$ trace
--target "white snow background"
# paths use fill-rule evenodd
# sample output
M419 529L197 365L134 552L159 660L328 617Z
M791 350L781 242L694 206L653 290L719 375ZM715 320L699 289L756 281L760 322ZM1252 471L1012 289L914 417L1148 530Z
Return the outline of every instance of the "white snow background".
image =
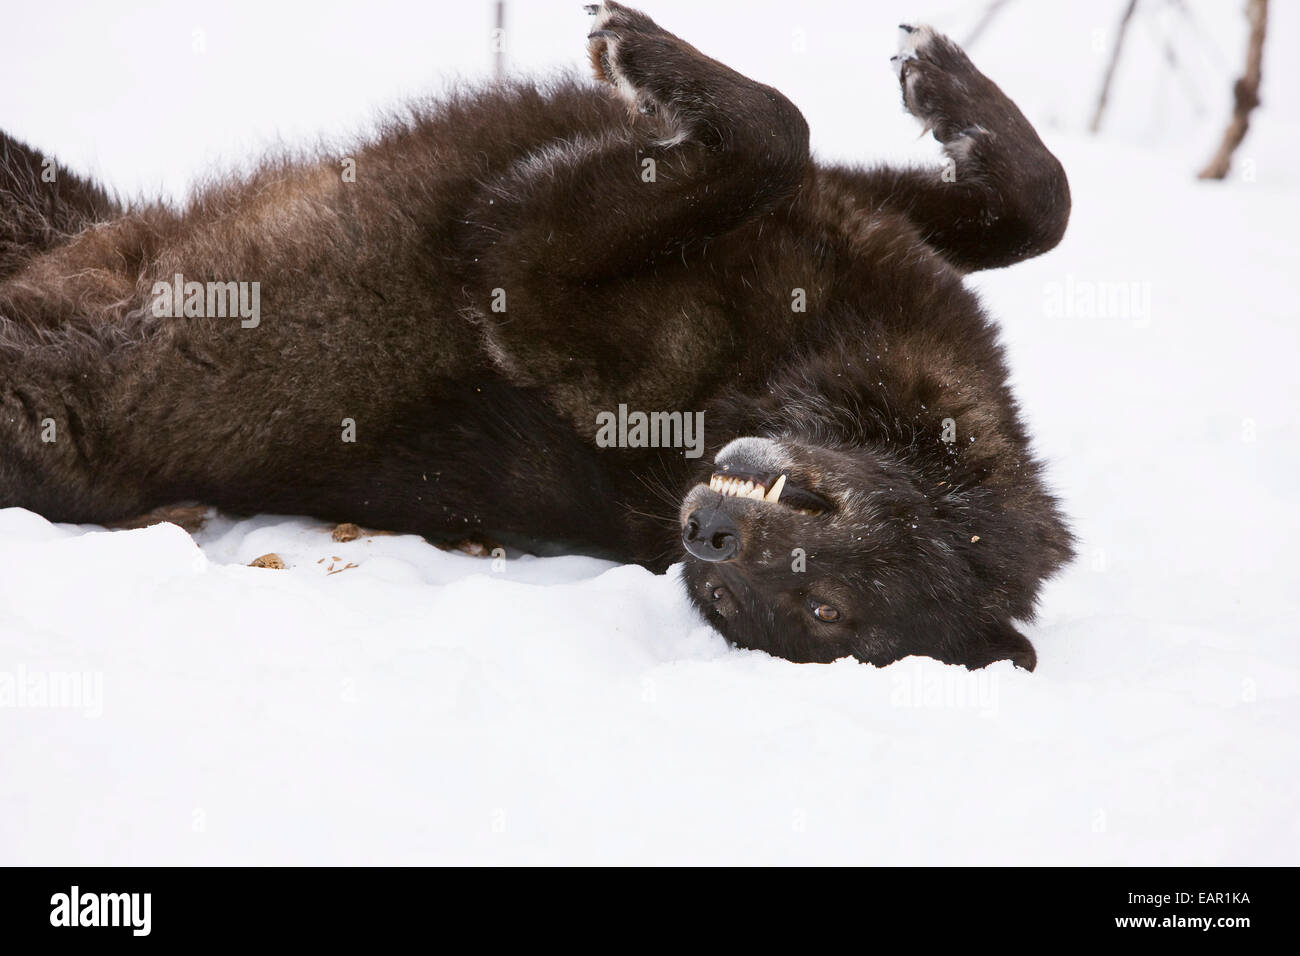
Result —
M193 539L172 524L127 533L54 524L18 508L0 511L0 864L313 863L842 863L1295 864L1300 861L1296 800L1300 695L1297 371L1297 184L1300 9L1274 3L1262 99L1228 182L1195 182L1227 120L1231 83L1245 57L1241 4L1191 0L1194 24L1159 2L1138 13L1102 135L1084 132L1122 2L1010 3L970 52L1035 122L1070 174L1075 210L1065 242L1044 258L969 279L1003 327L1018 395L1081 540L1081 558L1045 589L1039 622L1027 628L1041 662L1033 675L1004 663L976 673L915 658L881 670L853 662L804 666L729 647L690 610L676 578L587 559L511 557L500 567L402 536L333 543L328 524L300 517L219 518ZM0 36L0 125L125 193L181 193L202 172L240 162L276 141L293 144L361 129L376 110L459 77L487 76L492 4L483 1L238 3L9 4ZM900 20L929 22L963 40L985 2L835 2L648 0L644 9L711 55L785 91L808 115L818 155L836 159L937 161L938 149L902 111L889 61ZM587 21L579 0L511 0L506 41L512 70L583 69ZM88 692L71 707L39 707L35 689L85 672ZM1137 292L1133 308L1090 310L1080 296L1120 282ZM287 559L288 571L244 566L271 550ZM328 575L334 555L358 567Z

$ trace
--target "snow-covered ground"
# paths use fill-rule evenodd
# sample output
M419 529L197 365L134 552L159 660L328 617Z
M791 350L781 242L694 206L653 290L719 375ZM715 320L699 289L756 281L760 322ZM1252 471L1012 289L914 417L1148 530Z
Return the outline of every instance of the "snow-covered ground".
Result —
M580 558L486 560L437 550L416 537L374 536L337 544L325 524L296 517L216 518L193 538L171 524L126 533L57 525L18 509L0 510L0 863L836 862L841 863L1300 863L1300 582L1293 555L1300 519L1291 482L1300 469L1296 360L1300 344L1295 117L1269 100L1296 86L1300 11L1275 4L1262 107L1230 183L1198 184L1191 175L1215 144L1245 40L1237 4L1192 3L1204 31L1156 18L1138 23L1104 136L1081 135L1119 4L1011 5L972 53L1034 119L1069 171L1076 207L1065 243L1040 260L970 279L1003 324L1019 395L1082 540L1081 559L1046 589L1039 623L1028 629L1041 661L1032 675L1002 664L974 673L915 658L881 670L858 664L798 665L729 647L687 607L677 577ZM53 8L20 7L0 41L0 88L30 90L0 124L119 186L175 191L240 137L354 127L372 103L445 73L421 40L466 76L486 66L487 3L443 2L413 6L408 30L380 5L311 5L312 17L246 2L216 21L197 4L137 14L94 5L53 31ZM644 8L712 54L790 92L809 117L821 155L880 159L935 154L899 112L886 61L899 18L924 18L962 38L984 3L723 4L647 0ZM534 68L580 63L584 17L568 1L512 5L511 61ZM123 56L31 84L31 71L127 43L142 24L207 43L188 65ZM1161 68L1160 35L1209 58L1183 77ZM287 571L246 567L267 551L283 556Z

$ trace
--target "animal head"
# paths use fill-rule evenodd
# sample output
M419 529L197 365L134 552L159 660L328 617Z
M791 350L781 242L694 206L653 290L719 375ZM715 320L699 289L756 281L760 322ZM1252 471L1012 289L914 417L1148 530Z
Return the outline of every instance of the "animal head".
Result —
M1031 671L1037 660L1032 644L1011 624L1011 617L1029 617L1039 581L1069 554L1069 538L1048 504L1044 526L1060 540L1030 545L1022 539L1035 532L1020 510L1010 520L997 494L978 488L937 488L917 465L890 448L837 442L819 434L815 442L796 435L738 438L721 449L707 474L685 496L679 513L685 555L684 580L691 599L709 622L734 644L800 662L828 662L848 655L879 666L915 654L976 668L1006 658Z

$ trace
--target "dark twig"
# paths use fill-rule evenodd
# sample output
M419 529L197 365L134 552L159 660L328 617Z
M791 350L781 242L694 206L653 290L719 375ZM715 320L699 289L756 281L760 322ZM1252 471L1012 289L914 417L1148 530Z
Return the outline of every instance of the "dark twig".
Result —
M1090 132L1098 133L1108 101L1111 87L1120 58L1129 25L1139 0L1129 0L1121 18L1109 62L1090 125Z
M980 19L973 28L964 41L963 46L969 49L978 39L1003 8L1009 4L1010 0L993 0L986 7Z
M1250 114L1260 103L1259 93L1262 75L1262 55L1267 25L1268 0L1248 0L1247 15L1250 25L1245 72L1234 84L1234 105L1232 115L1217 152L1197 176L1201 179L1224 179L1229 171L1233 154L1248 132Z

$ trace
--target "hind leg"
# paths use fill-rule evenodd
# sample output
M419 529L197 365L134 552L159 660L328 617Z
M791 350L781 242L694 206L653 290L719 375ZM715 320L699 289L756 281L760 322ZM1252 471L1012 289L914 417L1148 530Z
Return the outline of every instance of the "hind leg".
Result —
M797 108L777 91L744 77L661 28L643 14L612 2L597 6L588 46L595 74L627 108L627 119L599 130L547 143L520 158L504 176L489 183L469 213L466 241L494 276L550 277L569 285L606 279L703 242L767 212L798 191L809 162L807 125Z
M904 105L943 146L949 162L939 170L879 168L864 171L840 167L826 170L824 174L858 196L862 205L903 214L917 226L924 238L955 266L965 271L1001 267L1035 256L1055 247L1065 231L1070 209L1070 193L1064 170L1014 103L978 69L954 42L926 26L904 26L900 51L893 59L900 82Z
M580 374L582 362L574 362L574 342L583 343L589 353L641 363L642 341L632 341L605 318L618 302L600 300L601 291L653 270L664 260L686 260L710 240L775 209L798 192L809 168L808 127L798 109L777 91L744 77L659 26L643 14L612 2L597 6L587 45L597 79L608 85L606 95L625 109L608 111L609 121L602 127L534 149L486 187L467 215L464 240L475 279L467 287L498 363L516 377L544 383ZM557 316L564 316L565 337L556 340ZM508 293L509 312L492 297Z

